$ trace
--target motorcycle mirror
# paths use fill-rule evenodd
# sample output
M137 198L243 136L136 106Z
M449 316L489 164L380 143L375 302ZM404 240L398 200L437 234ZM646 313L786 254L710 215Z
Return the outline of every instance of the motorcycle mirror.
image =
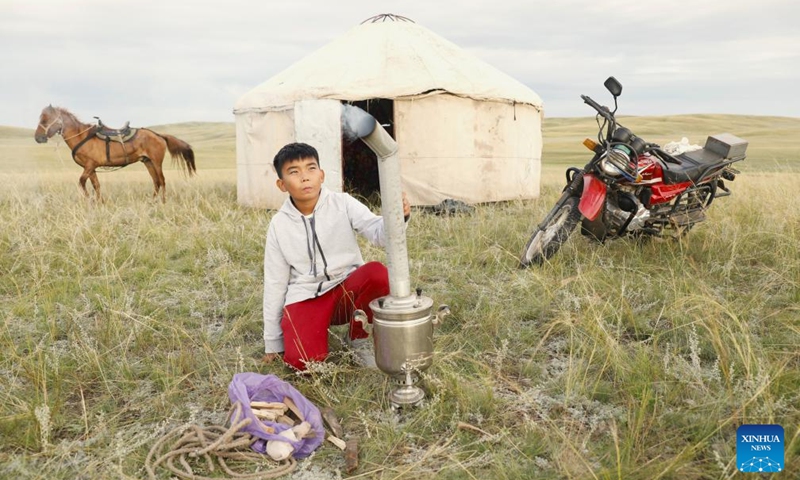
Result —
M611 75L604 83L604 85L607 89L615 98L621 95L622 90L622 86L620 82Z

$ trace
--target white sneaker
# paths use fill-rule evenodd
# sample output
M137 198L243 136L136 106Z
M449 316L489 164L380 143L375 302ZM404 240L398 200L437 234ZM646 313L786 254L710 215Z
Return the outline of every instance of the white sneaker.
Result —
M374 347L372 338L352 339L346 334L345 339L345 343L355 354L357 362L362 366L373 369L377 369L374 353Z

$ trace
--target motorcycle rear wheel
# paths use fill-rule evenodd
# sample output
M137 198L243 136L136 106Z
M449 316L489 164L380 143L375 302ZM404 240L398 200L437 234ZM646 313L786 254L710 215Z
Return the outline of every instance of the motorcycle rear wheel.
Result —
M555 206L548 215L550 219L547 223L538 227L526 244L520 257L520 268L526 268L534 264L539 265L556 254L562 244L566 241L581 219L581 215L578 208L579 198L575 197L570 197Z

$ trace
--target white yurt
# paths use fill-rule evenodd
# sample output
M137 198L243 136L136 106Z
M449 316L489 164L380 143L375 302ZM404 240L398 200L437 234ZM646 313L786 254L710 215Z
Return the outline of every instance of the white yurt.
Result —
M318 150L328 189L368 196L378 188L376 158L366 146L343 135L341 123L342 103L353 104L371 113L397 142L404 190L413 205L436 205L447 198L472 203L537 198L539 193L542 142L541 129L543 114L541 98L528 87L429 30L404 17L389 14L372 17L242 96L235 104L238 201L245 206L279 208L286 194L278 190L272 161L279 148L290 142L306 142Z

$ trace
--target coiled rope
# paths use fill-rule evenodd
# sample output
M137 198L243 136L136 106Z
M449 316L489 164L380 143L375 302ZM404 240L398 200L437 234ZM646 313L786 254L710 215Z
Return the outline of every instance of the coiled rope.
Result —
M217 468L215 461L219 464L219 468L232 479L247 480L264 480L276 478L289 473L295 469L296 461L292 457L280 462L275 462L266 455L254 452L248 448L257 438L240 430L251 423L251 419L247 418L234 423L231 418L241 418L241 404L237 401L233 406L226 422L230 427L215 426L201 427L195 424L185 424L174 429L157 441L150 450L145 461L145 467L150 480L156 480L155 470L161 464L180 478L195 480L218 480L226 478L217 476L212 478L194 473L190 462L203 463L200 459L204 461L204 470L212 474ZM236 472L229 467L226 460L258 463L260 467L267 462L277 466L269 470L246 473ZM167 442L178 437L166 452L162 451ZM181 468L175 464L176 458Z

